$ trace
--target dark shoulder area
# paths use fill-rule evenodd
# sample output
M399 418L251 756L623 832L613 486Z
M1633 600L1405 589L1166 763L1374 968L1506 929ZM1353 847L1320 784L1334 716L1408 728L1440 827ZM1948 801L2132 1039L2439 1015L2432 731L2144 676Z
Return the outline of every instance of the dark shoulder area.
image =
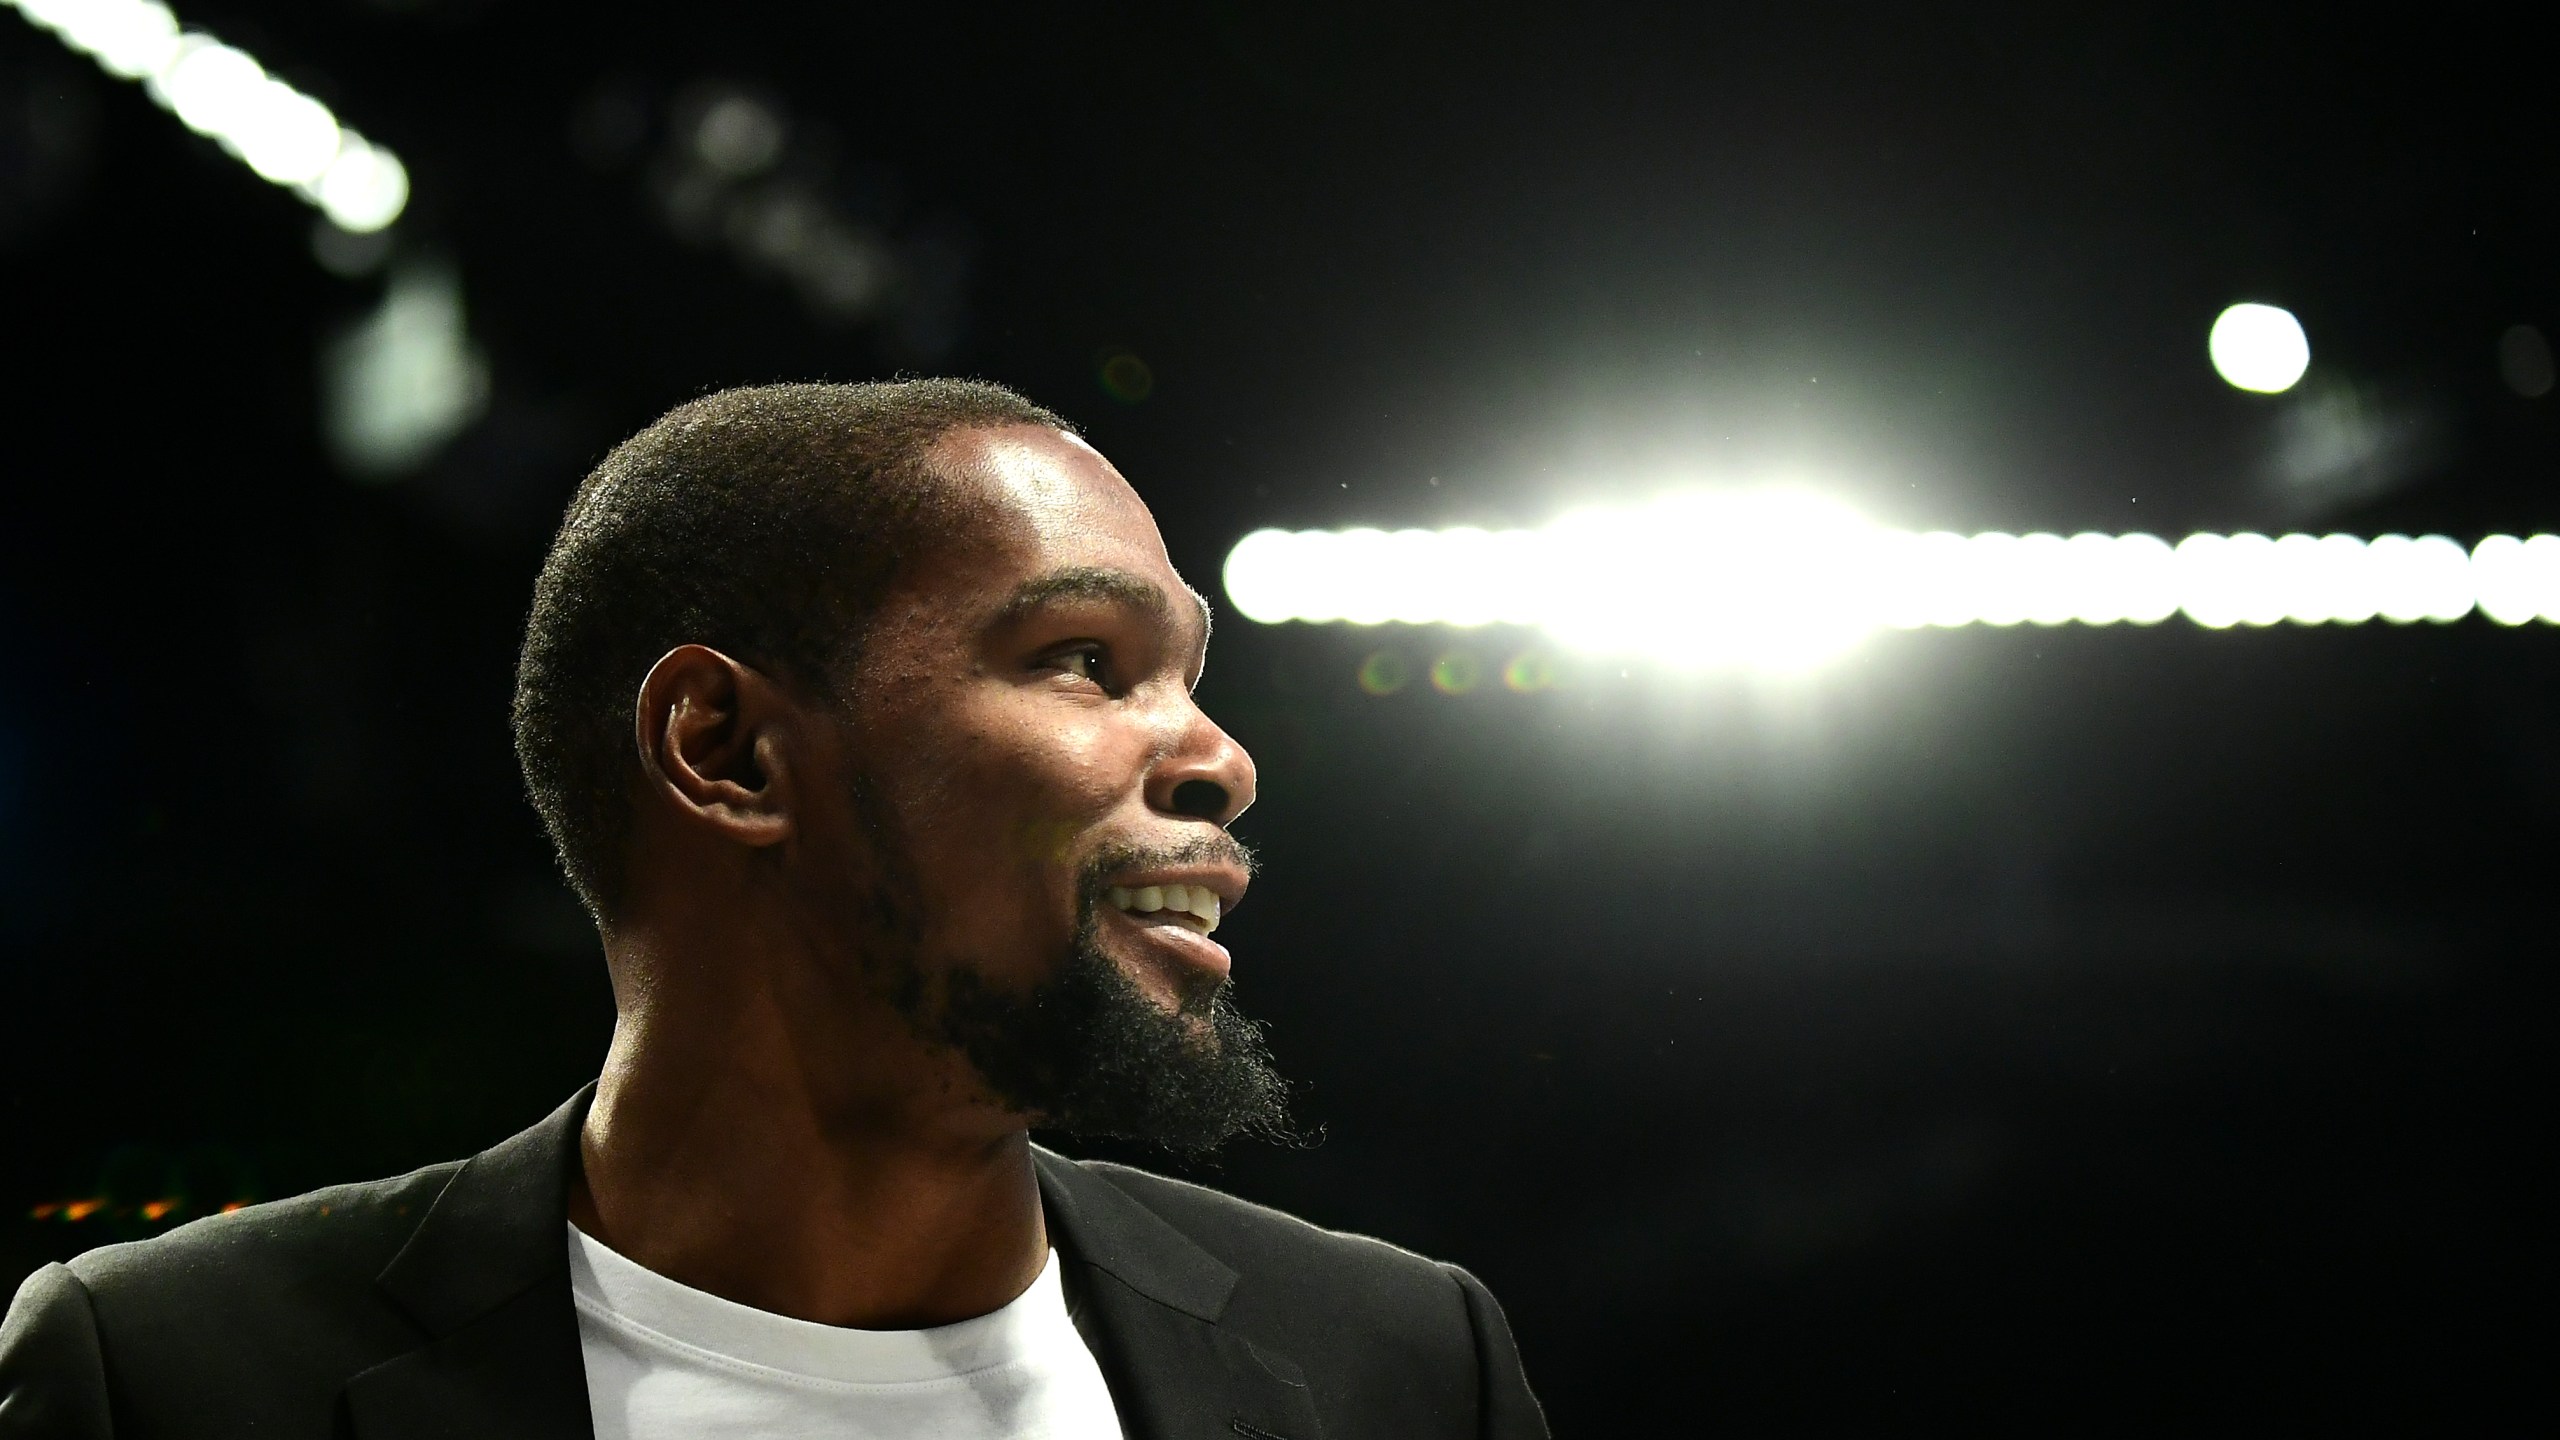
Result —
M260 1436L272 1440L324 1440L337 1397L351 1377L419 1346L424 1335L376 1284L460 1167L448 1163L387 1180L339 1186L195 1221L153 1239L90 1251L68 1263L76 1288L54 1286L57 1306L80 1294L103 1368L118 1435L144 1440L165 1436Z
M1087 1175L1117 1191L1237 1277L1217 1320L1222 1328L1245 1339L1285 1378L1304 1383L1322 1413L1339 1416L1353 1434L1477 1434L1485 1371L1467 1289L1456 1269L1379 1239L1325 1229L1291 1215L1207 1188L1108 1162L1080 1162Z
M369 1287L411 1234L461 1163L449 1162L388 1179L342 1185L198 1219L152 1239L104 1247L76 1257L69 1266L104 1312L132 1305L199 1304L219 1311L285 1292L310 1293L340 1285Z
M1437 1262L1381 1239L1327 1229L1287 1213L1210 1188L1114 1162L1079 1161L1084 1169L1105 1179L1240 1272L1280 1262L1346 1266L1395 1274L1445 1288L1449 1282Z
M1205 1187L1110 1162L1083 1162L1086 1169L1153 1213L1239 1275L1230 1319L1251 1327L1268 1322L1290 1326L1319 1323L1341 1326L1346 1334L1366 1330L1375 1338L1393 1334L1434 1344L1465 1342L1465 1297L1449 1267L1383 1240L1321 1227L1297 1217Z

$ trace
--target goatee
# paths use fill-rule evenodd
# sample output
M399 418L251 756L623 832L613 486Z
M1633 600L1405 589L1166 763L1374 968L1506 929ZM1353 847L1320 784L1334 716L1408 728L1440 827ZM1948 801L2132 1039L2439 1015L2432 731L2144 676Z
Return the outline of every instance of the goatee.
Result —
M1076 939L1054 974L1026 993L998 990L971 967L946 970L929 1014L909 1014L928 1034L961 1050L997 1097L1038 1126L1084 1137L1132 1140L1195 1157L1241 1135L1287 1144L1302 1143L1288 1108L1288 1086L1274 1065L1263 1027L1235 1007L1231 980L1202 978L1171 1010L1147 996L1102 948L1100 927L1105 876L1141 861L1170 865L1211 858L1193 853L1134 856L1119 850L1083 868ZM1248 861L1242 847L1223 837L1209 846L1216 858Z

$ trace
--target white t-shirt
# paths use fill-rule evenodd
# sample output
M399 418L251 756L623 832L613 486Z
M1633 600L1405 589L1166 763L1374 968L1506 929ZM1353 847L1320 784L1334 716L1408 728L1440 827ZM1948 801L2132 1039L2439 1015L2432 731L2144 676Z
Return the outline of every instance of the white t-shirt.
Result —
M873 1440L1122 1440L1115 1409L1096 1361L1069 1317L1054 1249L1033 1286L997 1312L949 1326L913 1331L863 1331L807 1322L748 1307L678 1284L615 1252L572 1226L568 1228L572 1279L596 1440Z

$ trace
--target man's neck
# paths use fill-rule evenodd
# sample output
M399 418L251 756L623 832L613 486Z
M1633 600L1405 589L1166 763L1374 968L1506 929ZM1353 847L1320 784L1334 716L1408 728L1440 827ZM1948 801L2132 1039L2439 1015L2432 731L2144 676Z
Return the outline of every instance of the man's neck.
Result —
M880 1095L858 1104L792 1082L786 1036L730 1033L679 1042L621 1027L582 1135L583 1181L572 1189L570 1217L581 1229L630 1259L683 1284L754 1308L821 1323L865 1329L913 1329L953 1323L1000 1309L1032 1285L1047 1258L1048 1244L1027 1133L919 1096Z

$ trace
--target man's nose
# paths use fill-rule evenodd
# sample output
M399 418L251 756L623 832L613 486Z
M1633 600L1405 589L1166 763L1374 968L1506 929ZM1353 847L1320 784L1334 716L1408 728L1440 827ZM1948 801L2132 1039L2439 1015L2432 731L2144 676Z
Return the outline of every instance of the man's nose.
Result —
M1148 800L1152 809L1227 826L1252 804L1256 794L1256 769L1247 751L1197 707L1186 703L1187 717L1175 745L1158 764L1148 780Z

